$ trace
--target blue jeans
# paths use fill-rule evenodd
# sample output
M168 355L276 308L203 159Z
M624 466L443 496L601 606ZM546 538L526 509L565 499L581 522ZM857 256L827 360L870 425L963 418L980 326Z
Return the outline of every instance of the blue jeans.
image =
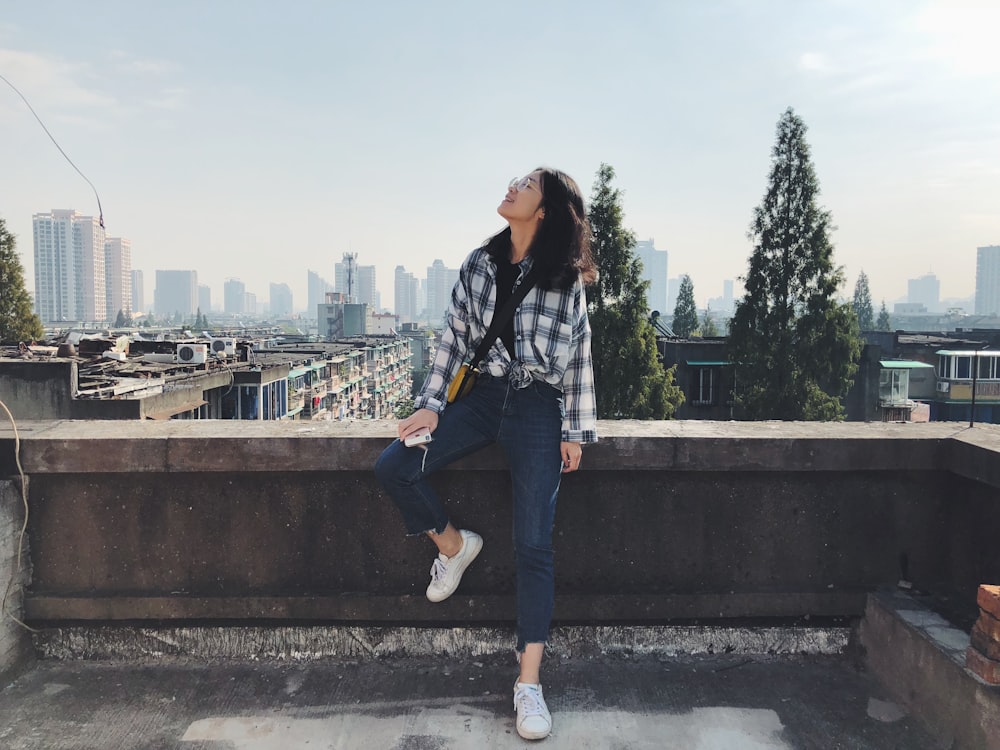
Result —
M506 379L481 375L471 394L444 409L426 454L419 448L406 448L398 439L385 449L375 464L376 475L399 508L408 533L443 532L449 521L448 513L426 479L436 471L493 443L499 443L506 452L511 474L513 493L513 542L515 551L517 599L517 651L522 652L526 643L547 643L554 601L554 564L552 537L555 510L562 469L561 434L563 411L562 392L538 380L522 390L512 388Z

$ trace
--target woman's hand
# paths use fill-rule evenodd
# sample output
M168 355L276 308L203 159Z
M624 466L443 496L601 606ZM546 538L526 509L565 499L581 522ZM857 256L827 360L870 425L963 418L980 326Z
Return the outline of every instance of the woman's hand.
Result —
M408 436L419 430L424 429L431 433L435 430L438 424L438 414L430 409L424 408L418 410L408 417L398 423L398 436L401 441L405 440Z
M582 447L580 443L570 442L561 442L561 453L563 461L562 473L566 473L574 471L578 469L580 465L582 457Z

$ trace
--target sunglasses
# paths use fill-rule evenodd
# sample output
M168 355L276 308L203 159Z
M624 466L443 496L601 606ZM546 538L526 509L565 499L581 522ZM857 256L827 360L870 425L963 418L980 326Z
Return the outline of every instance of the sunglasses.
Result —
M526 176L521 178L515 178L510 181L508 185L508 189L513 189L518 193L530 188L538 190L540 192L539 188L535 186L534 182L530 176Z

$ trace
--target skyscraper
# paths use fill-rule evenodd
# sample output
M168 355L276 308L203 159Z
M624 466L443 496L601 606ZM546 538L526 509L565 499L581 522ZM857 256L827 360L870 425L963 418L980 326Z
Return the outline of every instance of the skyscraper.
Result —
M307 270L307 318L316 318L318 314L318 306L326 303L326 293L334 291L333 286L314 271Z
M197 272L193 270L156 270L156 285L154 291L154 308L156 316L172 316L176 315L187 316L196 313L198 295Z
M940 282L934 274L929 273L916 279L908 279L908 287L907 302L912 303L923 304L928 312L940 312Z
M377 311L380 308L378 291L376 287L376 269L374 265L363 266L359 265L357 268L357 280L355 288L355 296L359 304L367 304L371 310Z
M292 292L287 283L272 283L270 285L269 305L271 314L280 317L288 317L292 315L293 308L292 301Z
M131 241L125 238L115 237L105 239L105 274L106 312L109 320L116 318L119 310L128 315L134 311L133 302L131 264Z
M417 314L416 308L417 292L417 281L411 272L407 272L403 265L398 265L395 269L394 286L395 312L401 323L415 321Z
M636 257L641 261L643 267L642 278L651 282L647 294L647 300L650 311L658 311L663 315L672 314L672 309L668 310L668 253L664 250L657 250L654 246L654 240L650 239L646 241L638 241L635 248Z
M211 288L207 285L198 285L197 289L198 297L198 307L203 315L208 315L211 311Z
M242 314L245 312L253 312L246 310L246 291L245 284L240 280L236 278L230 278L225 281L224 286L224 312L228 314Z
M134 313L143 313L146 309L144 294L144 276L142 271L133 269L131 272L132 310Z
M979 315L1000 315L1000 245L977 247L975 313Z
M107 320L107 300L105 270L105 241L104 230L97 218L77 214L75 210L53 209L50 213L33 215L35 298L35 309L43 322L72 321L103 322Z
M429 321L432 325L438 325L443 319L451 298L451 291L458 277L459 270L447 268L440 259L436 259L431 266L427 268L426 299L426 308Z

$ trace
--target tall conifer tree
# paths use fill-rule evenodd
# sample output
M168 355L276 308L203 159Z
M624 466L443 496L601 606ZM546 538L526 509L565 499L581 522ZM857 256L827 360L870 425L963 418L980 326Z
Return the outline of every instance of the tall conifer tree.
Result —
M673 315L672 328L675 334L680 337L690 337L698 328L698 316L694 298L693 283L689 275L684 275L681 281Z
M595 180L588 216L593 234L593 252L600 276L596 284L588 290L588 310L593 334L592 345L599 418L665 419L671 417L678 405L683 402L683 394L673 381L674 368L665 371L657 349L655 331L650 323L646 293L648 282L641 279L641 264L634 254L635 238L632 232L624 228L621 192L611 185L614 175L613 167L602 163Z
M891 319L884 300L883 299L876 323L875 330L880 331L892 331Z
M33 310L31 298L25 286L22 264L16 250L16 237L8 231L5 220L0 217L0 342L8 344L33 341L42 337L44 331L40 320Z
M855 286L853 300L853 305L858 321L860 331L869 331L874 330L875 326L874 312L870 292L868 278L863 269L860 273Z
M737 364L737 399L743 417L751 419L830 420L843 418L842 402L856 371L861 346L855 314L850 305L837 302L836 293L843 280L842 271L833 265L830 214L818 206L819 185L805 138L806 125L790 108L779 119L767 190L760 206L756 208L748 236L753 244L743 298L737 305L730 329L730 355Z

